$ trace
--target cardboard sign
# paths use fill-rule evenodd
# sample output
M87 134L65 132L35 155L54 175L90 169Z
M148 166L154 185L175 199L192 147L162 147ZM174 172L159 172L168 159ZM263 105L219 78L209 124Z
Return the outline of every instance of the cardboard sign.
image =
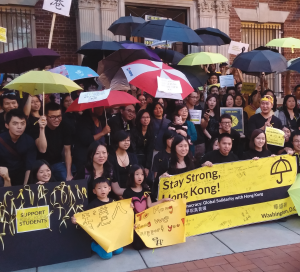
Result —
M107 90L100 91L82 92L81 92L78 100L78 104L94 102L103 100L107 98L110 93L111 89L105 89Z
M158 199L167 198L177 199L186 198L187 202L186 217L186 236L191 236L249 224L279 219L297 213L294 205L287 191L294 182L297 174L297 165L295 156L285 155L258 159L260 160L249 160L220 164L216 164L211 167L202 167L194 170L170 177L160 179Z
M220 110L220 116L224 114L229 114L232 118L232 128L236 130L236 131L240 133L244 133L244 125L243 112L243 108L239 107L230 108L226 107L221 107Z
M241 93L243 94L247 94L251 95L252 93L256 88L256 83L252 83L244 82L242 84L242 88Z
M236 86L234 84L234 79L233 75L226 75L224 76L219 76L220 86L221 88L226 87Z
M266 127L265 131L267 140L267 144L283 147L285 142L285 138L284 137L285 133L282 130L271 127Z
M134 214L133 209L130 207L131 199L126 199L119 201L113 202L84 212L78 213L74 215L78 224L108 253L116 250L129 244L133 242L133 236Z
M174 80L166 78L164 78L157 76L158 90L160 92L168 93L172 93L181 94L182 92L182 88L179 80Z
M248 52L249 44L242 43L233 41L232 40L229 46L228 53L230 54L237 55L241 53L242 53L242 52L244 48L244 52Z
M184 243L186 241L185 232L185 225L186 203L186 199L180 199L173 202L165 202L154 206L140 213L136 214L135 218L136 226L135 230L147 247L151 248L155 248L172 245L180 243Z
M194 123L195 124L201 124L201 122L202 110L189 110L190 116L190 121Z
M17 210L16 219L16 225L17 233L19 233L31 231L35 231L45 229L50 229L49 206L50 205L44 205L46 206L34 207L30 208L20 209Z
M73 0L44 0L43 7L42 9L55 13L70 17L69 16L70 10L70 9L72 1Z
M2 27L0 27L0 42L7 43L7 29Z

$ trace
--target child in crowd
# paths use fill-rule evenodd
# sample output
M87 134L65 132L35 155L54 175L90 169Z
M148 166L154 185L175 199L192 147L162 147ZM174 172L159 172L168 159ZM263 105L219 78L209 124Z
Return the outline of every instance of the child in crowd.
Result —
M171 130L175 130L173 131L179 130L183 130L187 133L188 127L186 124L185 126L181 116L177 114L174 114L173 117L173 122L172 122L168 125L168 129ZM191 138L191 137L187 134L187 138L190 145L192 145Z
M108 197L108 195L111 190L111 185L110 181L103 177L99 177L94 180L92 185L93 187L93 193L98 197L88 204L86 211L87 210L88 210L96 208L105 205L114 201L114 200ZM91 249L98 254L101 258L106 260L112 258L112 255L117 255L123 252L123 248L120 248L112 252L108 253L99 245L94 241L92 241L91 245ZM77 224L76 219L74 216L71 219L71 220L73 224Z
M132 202L134 207L134 213L138 213L142 212L148 208L167 201L174 201L169 198L165 198L158 201L154 203L152 203L150 195L150 191L146 183L145 178L145 171L143 167L138 165L133 165L130 170L129 178L127 186L123 194L123 198L126 199L132 198ZM139 250L145 247L143 242L135 231L133 245L134 249Z

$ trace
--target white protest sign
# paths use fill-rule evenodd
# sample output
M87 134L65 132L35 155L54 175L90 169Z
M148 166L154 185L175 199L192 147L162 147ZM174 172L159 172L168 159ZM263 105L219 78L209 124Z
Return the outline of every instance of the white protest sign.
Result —
M72 0L44 0L43 9L48 11L66 16L69 16Z
M103 100L107 98L111 90L109 89L105 89L107 90L100 91L82 92L79 97L78 104L93 102L99 101Z
M228 53L230 54L237 55L241 53L242 53L242 49L244 48L244 52L248 52L249 44L242 43L233 41L232 40L229 46Z
M234 79L233 75L227 75L223 76L219 76L220 83L220 87L222 88L225 87L229 87L234 86Z
M201 124L201 122L202 110L189 110L190 116L190 121L195 124Z
M158 91L168 93L172 93L181 94L182 92L182 88L179 80L175 80L164 78L157 76L158 90Z

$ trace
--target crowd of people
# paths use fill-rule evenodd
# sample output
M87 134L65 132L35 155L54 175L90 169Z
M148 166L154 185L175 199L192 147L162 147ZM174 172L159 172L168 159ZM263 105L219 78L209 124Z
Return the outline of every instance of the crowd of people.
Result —
M136 213L158 203L157 198L159 178L178 174L205 166L212 167L214 164L263 158L283 154L295 155L299 166L300 140L300 121L297 101L300 94L300 86L296 86L294 93L285 97L282 105L279 109L274 92L257 84L257 88L248 98L241 94L242 84L240 71L235 77L236 83L235 87L221 88L217 85L220 73L215 72L215 64L207 70L209 78L203 92L198 89L188 95L184 101L178 100L155 98L143 91L132 86L130 93L139 99L141 104L111 107L105 115L103 107L86 110L82 112L65 112L80 92L59 95L59 99L53 95L45 95L45 110L43 116L41 96L24 95L21 99L17 91L4 89L12 77L8 76L3 79L0 94L0 186L14 186L26 184L44 184L49 182L87 179L89 208L100 206L108 203L115 199L135 198L144 205L133 205ZM228 114L220 114L220 106L229 108L236 107L243 108L244 133L237 132L232 126L232 116ZM265 130L266 126L282 130L285 135L285 146L281 147L267 144ZM202 110L201 124L194 124L190 119L189 110ZM95 242L91 248L103 258L109 258L98 248ZM141 249L144 245L139 238L135 237L134 248ZM219 71L224 70L227 66L222 64ZM83 86L85 90L89 90L90 86ZM160 201L171 201L164 199Z

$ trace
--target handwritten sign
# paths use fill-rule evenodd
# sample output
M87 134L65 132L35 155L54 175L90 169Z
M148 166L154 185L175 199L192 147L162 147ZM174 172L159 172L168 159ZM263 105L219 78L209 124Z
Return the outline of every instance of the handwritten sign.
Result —
M249 44L242 43L233 41L232 40L229 46L228 53L230 54L237 55L241 53L244 48L244 52L248 52Z
M252 93L256 88L256 83L243 82L242 84L242 88L241 93L246 94L250 94L248 95L252 94Z
M0 42L7 43L7 29L2 27L0 27Z
M285 138L284 137L285 133L282 130L271 127L266 127L265 134L266 132L267 144L269 144L271 145L283 147L285 142Z
M105 89L107 90L100 91L82 92L81 92L78 100L78 104L94 102L103 100L108 98L107 97L109 96L110 92L111 89Z
M234 84L234 79L233 75L224 75L226 76L221 76L219 77L220 83L221 88L226 87L236 86Z
M211 167L202 167L182 174L160 179L158 199L169 197L175 200L176 199L186 198L187 202L186 211L186 236L191 236L254 223L278 219L284 217L297 213L295 209L294 205L287 192L291 184L294 183L297 172L296 158L289 155L285 155L252 160L241 161L230 163L216 164Z
M202 110L189 110L190 116L190 121L194 123L195 124L201 124L201 122Z
M73 0L44 0L43 7L43 9L48 11L66 16L68 16L69 18L70 9L72 1Z
M27 232L31 231L35 231L45 229L49 229L50 227L49 211L49 207L50 206L46 205L44 206L34 207L30 208L18 209L16 215L16 225L17 233Z
M133 232L134 216L133 209L130 207L131 199L124 200L113 202L84 212L78 213L74 215L78 224L108 253L116 250L133 242Z
M175 80L159 77L157 77L158 89L158 91L168 93L174 93L181 94L182 92L182 88L179 80Z
M226 107L221 107L220 110L220 115L227 114L229 114L232 118L232 128L236 130L236 131L240 133L244 133L244 129L243 114L243 108L239 107L230 108Z
M179 199L173 202L165 202L152 207L140 213L135 215L136 228L135 230L147 247L151 248L155 248L172 245L185 242L185 223L186 203L186 199Z

